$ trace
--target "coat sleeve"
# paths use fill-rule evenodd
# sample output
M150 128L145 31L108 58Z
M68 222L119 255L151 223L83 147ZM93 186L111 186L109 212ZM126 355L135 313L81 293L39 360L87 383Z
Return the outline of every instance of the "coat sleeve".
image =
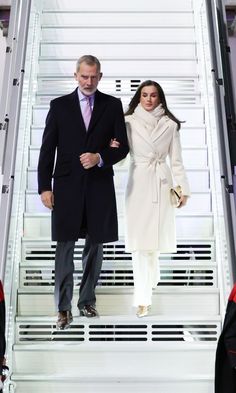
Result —
M47 116L46 121L45 127L43 135L38 164L38 191L40 195L44 191L52 191L52 177L54 165L55 155L57 144L58 136L57 125L53 101L50 104L50 109Z
M183 193L183 195L190 196L190 190L189 183L187 178L185 169L183 163L182 155L182 151L180 139L180 133L177 129L177 125L176 125L173 133L173 137L171 142L169 151L170 163L171 168L172 172L176 185L180 185L182 189Z
M126 129L123 111L122 106L120 100L116 100L113 108L110 109L114 111L113 112L114 120L112 134L120 144L119 148L114 148L107 146L106 148L99 152L102 158L104 164L103 167L105 168L113 165L125 158L129 151Z
M2 284L0 280L0 375L2 372L2 363L4 358L6 346L5 337L5 305L4 294Z
M224 342L225 348L229 362L232 368L236 369L236 305L235 301L230 300L228 303L225 319L223 331L222 333L224 338Z

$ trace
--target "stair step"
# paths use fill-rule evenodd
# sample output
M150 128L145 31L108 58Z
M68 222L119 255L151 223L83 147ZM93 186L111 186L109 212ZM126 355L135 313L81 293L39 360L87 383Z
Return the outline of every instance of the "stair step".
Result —
M107 59L101 59L102 70L107 76L116 74L120 76L133 75L133 77L142 75L150 78L150 75L153 75L154 70L158 70L158 75L176 75L176 72L179 76L194 75L196 76L198 71L197 67L197 63L195 59L174 59L175 67L173 67L173 59L165 58L156 59L149 55L146 59L137 61L138 55L133 59L121 60L117 58ZM53 73L57 74L66 74L72 73L75 69L77 57L58 58L54 57L39 57L39 74L49 75ZM54 28L52 29L46 29L48 33L55 34L62 33L67 37L68 29L58 29ZM82 41L83 39L83 34L91 34L90 29L85 32L78 29L70 29L73 30L72 34L77 33L82 34ZM94 41L94 37L101 32L99 28L97 31L92 31L91 39ZM123 29L118 31L123 34ZM141 30L138 30L134 33L137 34ZM148 30L148 35L152 33ZM161 32L161 34L165 34L165 32ZM42 32L44 35L44 28ZM184 32L187 34L190 32Z
M195 43L195 35L194 26L186 27L173 27L166 26L160 27L156 25L155 27L149 27L141 29L136 27L111 27L81 26L52 26L48 27L42 25L42 41L52 41L56 42L58 41L66 43L69 42L78 42L78 36L80 41L80 42L93 43L101 43L105 42L112 43L140 43L172 43L176 42L181 43Z
M196 239L185 238L177 238L177 253L161 254L160 257L161 262L173 262L177 264L180 261L185 261L191 263L200 262L206 264L215 262L215 243L213 238L205 239L200 238ZM50 261L54 260L55 254L56 243L47 238L40 239L36 238L28 239L24 237L22 240L22 248L21 263L32 263L42 261ZM127 264L127 259L130 258L130 254L125 252L124 238L119 240L119 241L103 244L104 261L115 262L113 263L125 261ZM84 240L81 239L75 243L75 255L74 260L76 261L81 260L82 251L84 244Z
M184 212L187 213L187 212L191 214L191 212L198 213L198 214L212 212L211 199L211 192L209 191L207 192L192 192L191 197L188 201L187 205L184 208ZM42 203L40 197L36 191L31 191L26 191L25 210L26 213L47 213L48 209ZM117 208L120 215L124 215L124 189L122 190L117 190L116 193ZM181 210L177 209L176 212L177 215L181 215Z
M182 93L176 94L170 95L172 94L165 95L168 103L168 105L183 104L183 105L187 104L200 104L200 92L196 92L192 93L186 92L187 93ZM50 101L54 99L59 96L61 96L65 94L69 94L72 90L73 89L67 90L69 91L62 90L58 92L54 93L53 92L49 93L42 93L40 92L36 94L36 103L39 105L48 105ZM118 98L126 102L131 100L131 92L124 93L114 92L109 91L109 93ZM73 88L77 87L75 83ZM104 89L103 92L105 92Z
M188 162L186 162L185 169L186 167L186 171L190 185L190 189L193 196L195 192L196 193L205 193L210 192L210 185L209 168L201 168L199 169L193 168L187 169ZM125 188L126 183L128 175L128 167L126 166L123 168L117 165L112 168L115 170L114 182L117 191ZM27 173L27 190L37 191L38 187L37 180L37 171L34 167L29 167ZM188 208L189 203L192 204L192 195L184 209ZM198 207L199 203L198 201L195 207Z
M161 43L121 43L92 43L74 42L65 44L64 42L57 41L56 43L53 41L43 41L40 45L40 56L47 56L55 57L66 56L72 56L76 53L95 53L97 57L101 60L114 53L117 59L133 59L138 57L143 60L147 58L152 54L152 58L175 58L179 59L190 58L196 58L196 43L177 43L179 42L165 44ZM87 19L85 20L83 15L79 13L83 21L88 25L91 21ZM154 14L153 17L156 18L158 14ZM78 13L74 15L77 18ZM124 20L126 15L123 14ZM58 15L54 15L56 19ZM63 14L64 18L67 14ZM134 14L135 18L137 14Z
M202 169L204 169L208 167L208 154L207 149L204 145L204 147L183 147L182 151L183 161L184 163L188 163L189 168L192 168L196 166L196 162L198 163L198 167ZM38 164L38 160L40 148L36 146L30 146L29 149L29 166L32 167L36 168Z
M166 342L167 344L171 341L173 344L178 343L203 343L217 342L220 332L220 317L199 317L173 316L153 316L151 315L141 319L134 316L119 316L117 315L90 319L83 317L75 317L69 330L59 331L56 328L56 318L28 316L30 317L17 317L16 322L16 344L32 344L53 343L69 343L86 344L93 343L95 347L99 342L120 342L121 346L125 342L129 343L137 342L137 345L141 343L150 343L157 344Z
M202 126L204 123L204 113L203 108L202 106L194 105L195 106L189 105L184 105L186 106L180 105L176 105L174 106L169 106L171 111L182 121L187 121L185 122L189 125L193 124ZM33 115L32 124L35 126L42 126L44 125L46 116L48 112L49 108L48 106L38 105L33 107ZM192 158L191 157L190 162L193 162L192 166L194 166L197 161Z
M177 246L177 253L167 254L161 254L160 259L161 281L158 287L168 286L197 287L215 287L217 284L217 269L215 261L215 255L214 242L210 240L191 240L187 241L179 239ZM56 243L45 239L41 241L34 239L31 240L23 239L20 269L20 287L29 289L35 287L43 289L49 288L54 285L54 264ZM131 263L131 255L125 252L125 248L124 241L120 241L103 245L103 265L98 286L114 288L125 288L133 286L133 275ZM75 264L75 273L74 275L75 285L79 285L82 272L81 263L82 252L84 241L80 240L75 246L74 260Z
M44 4L44 12L47 11L47 12L68 11L72 13L76 11L85 12L96 12L100 13L101 11L108 12L116 12L123 11L136 13L141 11L145 13L147 10L146 3L142 0L136 0L135 7L135 12L133 3L128 2L125 0L121 0L117 3L118 2L109 2L106 0L100 0L99 3L93 1L85 3L78 3L78 0L70 0L68 3L68 0L47 0ZM176 12L177 14L181 13L192 12L192 2L188 0L178 0L178 4L172 0L165 0L165 2L150 2L148 10L150 12L154 11L163 12Z
M205 147L206 145L206 131L204 126L190 126L185 123L183 123L181 127L180 134L182 147ZM44 128L45 127L36 126L32 126L31 131L31 145L35 147L40 146L41 144ZM197 169L197 163L195 163L195 169ZM117 170L120 170L119 166L116 166ZM186 163L187 165L187 169L188 167L188 163ZM69 90L72 91L72 88Z
M145 80L141 78L129 78L114 76L113 78L103 75L103 77L99 83L99 89L104 92L110 94L114 94L118 92L134 94L139 84ZM62 92L63 90L63 94L70 92L77 87L77 83L71 73L68 75L61 75L59 79L53 75L46 77L38 76L38 92L49 93ZM179 77L171 77L165 78L158 75L158 81L164 89L166 95L170 94L191 93L199 92L199 85L197 77L188 78L187 76ZM53 45L54 48L61 44L56 44L45 43L45 45ZM68 43L66 47L71 46ZM113 43L111 47L115 47ZM63 47L65 48L64 42Z
M141 28L146 27L164 27L168 26L175 27L192 27L194 23L192 12L175 12L165 11L150 11L151 5L150 6L149 11L135 12L131 13L122 11L118 12L117 11L111 12L107 11L95 12L86 11L82 12L77 10L70 11L56 10L43 10L42 17L42 27L51 26L67 26L94 27L92 26L101 27L107 27L111 26L118 27L137 27ZM93 50L93 52L89 51L89 53L95 53Z
M14 345L13 359L14 365L14 372L21 374L31 373L36 374L40 371L41 374L50 375L59 373L66 377L78 375L82 378L90 376L96 377L117 378L121 379L126 378L136 379L137 375L145 374L145 379L160 378L168 378L171 370L172 378L181 375L189 376L195 373L207 376L214 373L214 363L216 344L214 343L160 342L140 343L134 342L128 343L103 341L98 343L90 342L86 344L73 342L69 343L61 344L53 342L45 344L20 344ZM161 364L161 368L157 366Z
M205 238L213 237L213 216L211 213L203 214L183 214L176 216L177 231L179 237L188 238ZM51 222L50 213L24 213L24 236L28 238L33 238L50 237L51 233ZM119 236L124 238L124 218L120 216L118 217L119 227Z
M153 317L163 315L176 315L185 314L191 316L199 315L210 316L214 316L219 314L219 293L218 289L203 286L199 287L179 286L174 286L166 287L158 286L153 292L153 300L152 309L150 313ZM18 289L18 315L22 316L29 315L55 315L53 288L47 286L43 288L39 286L39 288L33 287L26 287ZM133 290L130 288L112 288L96 287L97 301L97 306L100 314L104 316L111 315L115 316L120 315L135 315L135 310L133 307ZM79 289L77 285L74 290L74 296L72 306L74 315L78 315L77 302L79 295Z
M186 263L171 263L161 262L160 267L161 280L160 281L159 286L181 286L200 287L204 286L209 287L217 287L217 270L215 262L211 264L191 263L187 260ZM39 262L32 264L29 263L20 265L20 288L28 287L27 288L37 287L37 289L54 286L54 262L45 263ZM133 274L131 260L125 260L121 263L109 261L109 262L104 261L99 281L99 285L103 287L113 288L122 287L133 287ZM82 274L82 262L75 262L74 281L75 285L80 285Z
M188 377L172 377L171 372L168 377L150 378L142 377L143 373L141 371L140 374L132 378L124 378L114 377L108 378L104 376L102 377L90 378L92 377L84 378L74 376L67 377L63 376L63 373L51 375L39 374L12 374L11 378L17 385L17 393L40 393L44 392L57 393L65 393L65 391L72 393L78 393L78 391L85 393L144 393L142 392L154 393L158 392L163 393L175 392L176 393L208 393L213 391L213 375L202 375L194 374L193 376L189 375Z

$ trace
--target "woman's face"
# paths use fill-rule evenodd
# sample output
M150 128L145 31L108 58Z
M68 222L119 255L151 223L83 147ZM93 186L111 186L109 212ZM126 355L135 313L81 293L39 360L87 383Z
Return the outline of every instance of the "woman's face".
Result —
M140 103L145 110L147 111L151 111L155 109L160 103L158 92L155 86L151 85L149 86L144 86L141 91L140 102Z

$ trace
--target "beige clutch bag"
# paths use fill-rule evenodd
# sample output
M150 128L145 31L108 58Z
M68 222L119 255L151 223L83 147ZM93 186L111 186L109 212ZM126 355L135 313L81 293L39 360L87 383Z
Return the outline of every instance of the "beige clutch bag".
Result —
M170 193L171 203L174 207L178 207L180 203L180 199L182 195L182 191L181 186L177 186L175 187L170 189Z

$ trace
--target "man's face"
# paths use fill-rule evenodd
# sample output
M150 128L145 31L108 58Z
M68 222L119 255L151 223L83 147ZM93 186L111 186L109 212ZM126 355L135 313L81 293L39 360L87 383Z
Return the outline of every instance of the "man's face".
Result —
M97 67L96 65L89 65L84 62L80 64L80 66L79 71L75 72L74 75L78 83L80 91L86 96L89 96L93 94L96 90L99 82L102 76L102 73L98 72Z

